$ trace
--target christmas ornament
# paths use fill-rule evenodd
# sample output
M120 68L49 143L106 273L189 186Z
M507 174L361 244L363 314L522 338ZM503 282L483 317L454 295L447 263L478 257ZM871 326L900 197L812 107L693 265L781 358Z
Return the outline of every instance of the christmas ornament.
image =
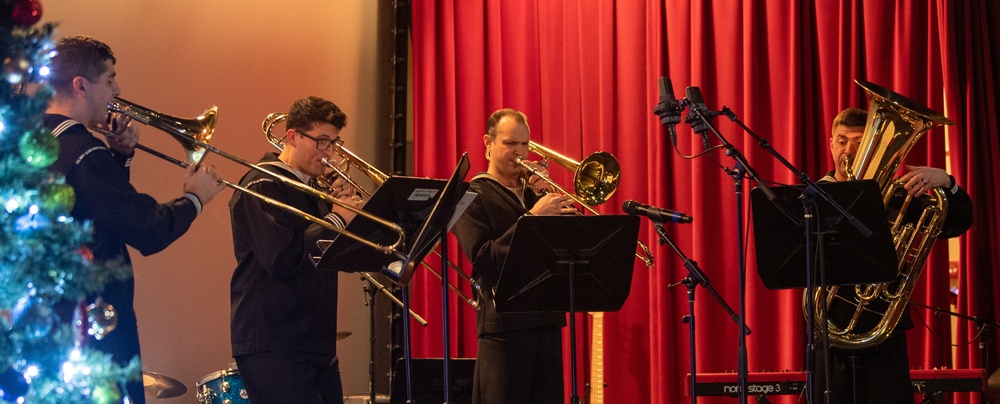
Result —
M3 79L9 83L16 85L21 83L28 78L31 70L31 65L28 60L21 56L16 56L14 57L9 57L4 59L3 64Z
M18 302L12 311L12 318L13 322L12 331L21 334L29 339L36 340L44 337L49 334L53 326L58 320L57 315L53 312L52 308L45 304L42 299L29 297L23 297Z
M116 328L118 319L115 310L113 306L104 302L99 296L95 302L87 307L87 320L89 325L88 334L93 335L97 340L101 340L106 335L111 332Z
M121 392L115 384L110 383L95 387L94 386L92 393L92 399L95 404L104 404L121 403L122 399Z
M7 369L0 374L0 399L15 401L19 398L24 396L29 391L29 385L23 374L19 372L12 367L7 367Z
M75 202L75 193L72 187L64 183L51 183L41 187L40 191L41 203L43 212L54 213L67 213L71 211Z
M80 247L79 252L81 256L88 264L93 261L94 257L94 255L92 251L89 247L85 246L81 246L83 247Z
M16 0L12 6L12 19L15 24L22 27L28 27L35 24L40 20L42 13L41 3L37 0Z
M19 151L22 158L30 165L36 168L46 168L56 161L58 157L59 145L58 141L47 128L39 128L39 129L26 131L19 141Z

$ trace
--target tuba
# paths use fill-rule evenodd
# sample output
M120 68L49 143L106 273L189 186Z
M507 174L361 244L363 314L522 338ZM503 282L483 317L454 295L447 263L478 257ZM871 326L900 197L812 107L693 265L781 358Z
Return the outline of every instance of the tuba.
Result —
M897 171L908 153L923 134L937 125L953 125L949 119L892 91L862 80L855 80L866 92L869 106L867 122L857 154L848 162L848 172L857 180L875 180L881 189L884 203L893 210L899 205L898 214L888 216L898 259L898 271L896 279L886 283L819 288L813 297L817 321L813 323L817 331L822 333L824 324L829 333L830 345L844 349L859 349L877 345L886 340L900 320L922 270L927 256L941 230L948 208L944 192L940 187L928 190L930 202L920 212L917 198L907 195L902 182L895 179Z

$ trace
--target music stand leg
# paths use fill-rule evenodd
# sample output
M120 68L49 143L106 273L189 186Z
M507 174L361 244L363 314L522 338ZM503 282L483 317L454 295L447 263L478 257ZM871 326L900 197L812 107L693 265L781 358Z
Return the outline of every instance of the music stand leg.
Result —
M376 343L376 318L375 297L377 293L377 289L370 283L365 283L364 291L368 297L369 312L370 316L370 340L369 344L370 351L369 374L369 394L371 403L375 403L376 390L375 383L375 367L376 357L375 353ZM362 277L363 281L366 278Z
M446 404L450 402L450 387L449 362L450 358L449 313L449 307L448 296L449 286L447 268L448 270L447 233L442 231L440 244L442 261L441 268L441 276L442 286L441 293L442 297L443 349L442 361L443 375L443 403Z
M570 328L571 360L571 393L570 404L579 404L579 397L577 393L576 368L576 354L575 319L575 304L574 281L574 265L572 261L568 261L569 298L570 300L569 307Z
M403 325L403 341L405 368L406 401L407 404L413 403L412 387L411 383L412 379L411 374L412 356L410 340L411 331L410 330L409 318L404 318ZM403 305L403 309L404 313L408 313L410 300L409 295L409 284L401 286L401 298Z

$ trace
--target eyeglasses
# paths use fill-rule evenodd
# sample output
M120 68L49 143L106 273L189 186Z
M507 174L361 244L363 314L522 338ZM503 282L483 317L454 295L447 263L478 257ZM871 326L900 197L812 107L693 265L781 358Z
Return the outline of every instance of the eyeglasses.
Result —
M320 151L324 151L328 149L331 145L335 145L337 147L342 147L344 143L343 139L338 138L333 140L325 138L317 138L309 135L301 131L296 130L297 133L316 142L316 149Z

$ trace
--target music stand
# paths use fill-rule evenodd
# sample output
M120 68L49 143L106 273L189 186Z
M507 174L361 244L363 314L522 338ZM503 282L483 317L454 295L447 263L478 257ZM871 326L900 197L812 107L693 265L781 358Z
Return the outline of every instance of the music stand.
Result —
M878 184L873 179L819 184L834 200L873 231L871 238L866 238L829 205L821 200L815 201L823 222L817 227L823 234L824 263L826 269L825 286L879 283L894 280L898 272L898 263L888 219ZM804 189L800 186L783 186L769 188L778 196L771 202L760 188L754 188L751 192L756 247L757 271L765 287L772 290L807 287L807 276L802 272L806 265L805 236L801 199Z
M639 217L627 215L606 215L602 216L522 216L515 225L512 241L498 279L494 299L497 312L569 312L571 351L571 404L578 403L576 380L576 360L575 313L579 311L617 311L622 307L630 291L634 262L634 248L638 239Z
M807 387L810 395L816 394L813 382L815 349L814 318L827 319L827 304L820 304L818 317L813 306L814 287L826 294L826 286L879 283L893 281L898 275L898 261L879 185L873 180L824 183L816 184L862 226L871 230L868 238L837 209L821 198L812 200L814 190L793 186L771 188L776 197L769 199L759 187L751 191L756 243L758 274L767 289L806 288L806 310L808 350L806 361ZM821 352L826 358L828 351L827 333L823 333ZM828 370L824 391L829 388ZM804 213L798 216L792 213L797 210ZM824 367L830 362L824 358ZM819 263L813 266L813 258ZM814 252L817 258L810 257ZM815 266L820 270L813 272Z
M467 151L462 156L451 176L445 185L439 197L416 237L410 245L410 249L407 258L403 263L397 282L401 284L406 284L412 276L413 270L433 248L439 239L444 250L445 240L441 239L445 234L461 198L469 188L470 184L464 181L470 167ZM446 257L445 251L442 250L442 256Z
M470 167L467 153L463 153L453 173L442 189L429 214L420 227L417 235L409 245L409 252L404 260L383 267L381 271L402 286L401 290L404 313L409 310L409 290L407 285L416 267L439 239L441 240L442 272L442 287L443 335L444 357L449 358L449 341L447 291L447 248L446 232L462 196L469 189L469 184L463 181ZM403 321L404 357L407 370L411 369L412 356L410 348L410 331L408 319ZM444 396L446 402L449 398L450 386L449 364L446 360L443 364ZM407 371L405 376L407 397L409 401L412 397L411 373Z
M400 176L392 176L380 186L362 208L366 212L398 224L403 228L407 240L411 240L420 230L432 211L447 183L446 180ZM317 264L317 269L333 269L350 272L377 272L390 263L399 260L397 256L381 252L348 237L337 236L325 251ZM367 240L383 245L393 243L399 235L383 226L360 216L348 223L347 230Z

